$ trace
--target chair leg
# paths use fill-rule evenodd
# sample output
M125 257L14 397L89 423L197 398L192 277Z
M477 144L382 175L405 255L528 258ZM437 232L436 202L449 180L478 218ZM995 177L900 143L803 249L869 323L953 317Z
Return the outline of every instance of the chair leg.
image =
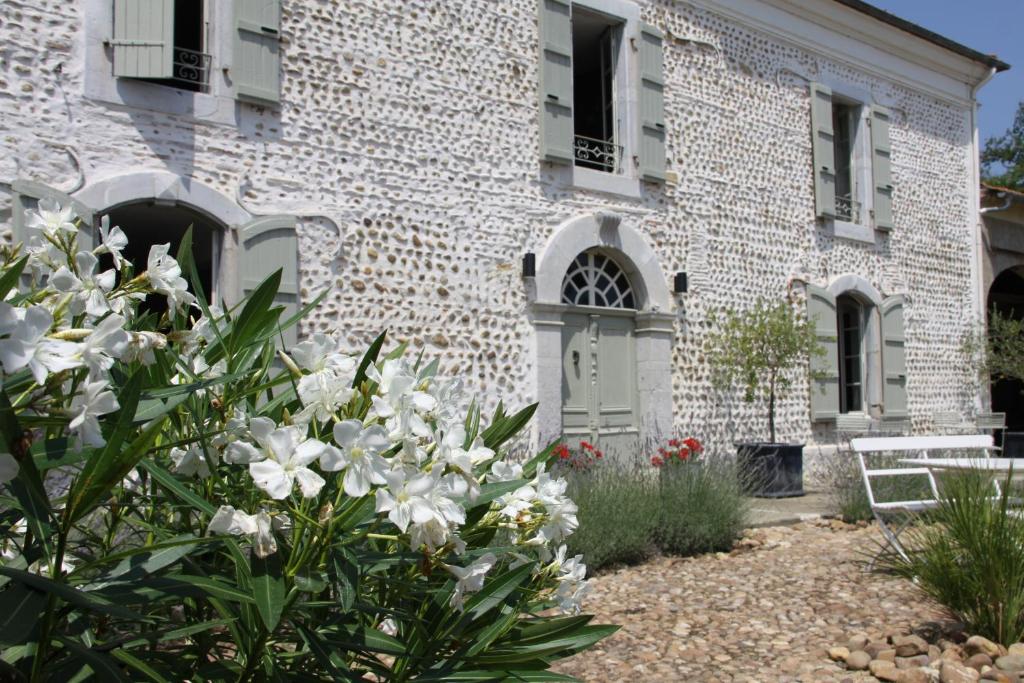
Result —
M886 522L882 515L876 512L874 516L887 543L902 559L909 562L909 558L898 538L901 533L908 527L912 520L908 519L894 529ZM881 553L877 553L872 559L868 566L869 571L873 570Z

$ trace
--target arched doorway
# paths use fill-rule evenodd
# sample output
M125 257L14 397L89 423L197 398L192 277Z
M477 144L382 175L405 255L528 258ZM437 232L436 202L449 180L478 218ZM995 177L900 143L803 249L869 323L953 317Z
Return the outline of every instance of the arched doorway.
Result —
M565 273L562 288L562 303L565 307L562 317L562 432L569 443L587 440L610 452L626 452L639 439L635 340L637 298L628 276L616 260L614 253L599 249L591 249L578 254Z
M531 301L529 313L536 335L535 395L538 403L535 426L538 445L546 445L561 437L597 439L609 454L620 448L635 456L637 444L648 449L671 435L673 427L672 369L671 358L675 325L674 302L656 252L642 234L613 212L601 211L570 218L555 229L537 260L536 275L528 290Z
M220 257L223 246L224 226L198 210L179 203L168 206L151 201L123 204L101 214L109 216L111 226L117 225L124 231L129 243L122 255L135 265L136 274L146 269L151 246L170 243L170 256L176 256L183 237L188 229L192 228L193 256L201 285L208 301L218 301L221 294L219 284ZM141 307L145 310L159 314L166 310L166 301L162 296L150 295Z
M988 316L995 309L1001 316L1024 320L1024 266L1006 269L994 280L989 290L987 305ZM1024 431L1024 383L1014 379L1001 379L993 382L990 387L993 412L1006 412L1006 431L1017 432Z

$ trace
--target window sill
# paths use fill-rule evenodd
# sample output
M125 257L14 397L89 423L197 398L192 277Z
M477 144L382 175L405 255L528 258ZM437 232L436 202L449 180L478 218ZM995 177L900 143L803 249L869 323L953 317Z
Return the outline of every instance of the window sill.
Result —
M95 74L86 79L86 98L123 106L188 117L201 121L236 126L236 109L234 99L215 94L192 91L136 79Z
M872 226L833 219L827 219L825 223L831 225L834 236L843 239L870 244L875 244L875 232Z
M576 189L593 191L636 199L641 198L641 187L639 179L631 177L580 167L573 166L569 170L571 176L570 185Z

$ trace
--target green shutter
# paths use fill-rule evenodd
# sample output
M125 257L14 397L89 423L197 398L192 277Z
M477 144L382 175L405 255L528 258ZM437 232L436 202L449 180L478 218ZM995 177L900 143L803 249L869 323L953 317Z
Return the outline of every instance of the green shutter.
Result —
M882 305L883 367L883 392L884 414L888 417L908 417L907 404L904 323L904 296L893 296L884 300Z
M235 30L232 76L238 98L277 103L280 99L280 0L235 0Z
M114 0L114 28L112 44L114 49L114 75L118 77L147 78L170 78L173 74L174 0Z
M825 289L807 284L808 319L814 324L818 341L825 350L825 355L814 357L811 362L811 392L810 401L812 421L834 420L839 412L839 367L836 304L835 298Z
M298 249L295 225L297 220L292 216L270 216L257 219L242 228L240 239L242 247L239 271L241 279L241 294L246 296L271 274L280 269L282 273L279 291L274 301L285 308L279 319L283 322L297 313L299 306L298 275ZM282 332L286 347L296 343L297 331L294 326Z
M834 133L832 123L832 90L826 86L813 82L810 87L811 107L812 150L814 169L814 184L816 215L820 218L835 218L835 190L836 174L834 144Z
M874 189L873 200L873 212L875 228L881 230L890 230L894 228L892 212L892 197L891 152L889 131L890 125L890 114L888 109L875 105L871 109L872 172Z
M590 319L587 315L565 314L562 319L563 325L561 331L563 364L562 385L562 412L563 432L576 435L589 433L590 425L590 412L592 384L591 373L592 363L590 343Z
M665 182L666 158L664 104L663 33L658 29L647 24L641 24L639 45L640 85L639 100L640 124L639 160L641 177L646 181Z
M599 429L633 428L635 424L634 413L634 403L637 390L635 368L634 319L600 315L596 319L598 332L597 361L597 413Z
M541 155L544 160L556 163L571 164L574 158L573 151L574 134L573 117L572 52L571 7L569 0L540 0L540 11L539 15L541 60L540 71L540 119Z
M38 182L26 180L15 180L12 185L13 194L12 231L15 244L26 243L35 231L26 225L26 212L37 208L40 199L54 199L63 207L71 206L80 221L80 227L78 235L78 246L80 250L91 250L94 244L95 212L84 204L65 193Z

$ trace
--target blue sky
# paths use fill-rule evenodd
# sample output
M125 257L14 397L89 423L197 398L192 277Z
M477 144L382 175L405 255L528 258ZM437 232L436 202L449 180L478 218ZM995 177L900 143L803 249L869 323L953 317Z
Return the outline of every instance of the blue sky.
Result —
M1003 134L1010 126L1019 101L1024 100L1024 0L867 0L882 9L986 54L993 53L1013 67L1008 71L998 74L980 91L979 130L982 144L990 137Z

